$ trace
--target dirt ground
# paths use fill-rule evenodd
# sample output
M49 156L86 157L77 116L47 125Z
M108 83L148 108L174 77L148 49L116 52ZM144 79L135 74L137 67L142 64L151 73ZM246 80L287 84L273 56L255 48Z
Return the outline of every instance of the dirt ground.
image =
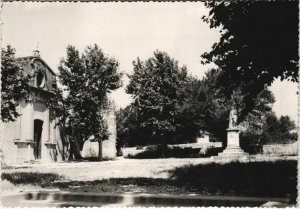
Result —
M52 173L57 174L63 176L66 180L79 181L84 181L99 180L113 178L127 178L131 177L140 178L168 178L168 171L174 169L175 167L179 167L192 164L192 165L209 163L213 161L211 158L202 158L194 159L190 158L178 159L173 158L167 159L132 159L118 158L115 160L99 162L69 162L46 164L39 164L25 165L11 169L3 169L6 173L15 172L29 172Z
M250 174L255 174L254 170L259 168L262 174L268 174L272 170L273 175L264 175L261 179L255 176L243 175L245 179L238 183L234 179L234 185L230 181L232 175L231 171L227 169L220 170L211 177L211 172L201 171L202 166L196 166L216 162L219 164L228 163L231 161L222 160L217 162L213 158L188 158L148 159L134 159L118 158L114 160L99 162L71 162L40 164L25 164L18 166L2 168L2 179L1 186L2 192L7 193L13 192L22 193L30 191L44 191L52 190L72 192L123 193L171 194L179 194L224 195L239 195L252 196L262 191L262 195L273 197L282 196L282 194L294 194L295 187L296 171L294 163L283 163L289 161L296 161L298 157L275 157L258 156L241 162L275 161L279 161L274 168L273 163L267 163L266 166L259 166L253 167L253 162L251 167L240 166L234 167L244 172L246 167ZM211 171L221 167L218 165L208 165L206 166ZM283 186L273 187L280 184L273 182L281 182ZM280 195L272 193L283 190ZM172 179L172 173L177 175ZM176 173L174 172L174 168L178 168ZM184 167L188 165L194 165L191 167ZM278 172L278 169L286 172ZM240 189L241 182L243 185ZM238 184L237 188L233 187ZM195 185L195 181L199 183ZM248 184L249 181L253 183Z

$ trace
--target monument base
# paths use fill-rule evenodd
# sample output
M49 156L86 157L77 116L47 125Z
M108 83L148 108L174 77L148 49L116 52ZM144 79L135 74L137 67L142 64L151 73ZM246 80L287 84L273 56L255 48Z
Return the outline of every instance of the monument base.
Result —
M245 151L241 149L239 143L239 134L240 130L237 128L231 128L227 129L227 146L225 150L221 153L220 152L216 158L221 159L235 159L244 158L250 155L248 154L250 153L243 152Z
M249 156L249 153L244 152L244 150L243 150L239 147L235 146L237 147L229 146L231 147L227 147L223 152L218 154L218 156L223 157L238 157Z

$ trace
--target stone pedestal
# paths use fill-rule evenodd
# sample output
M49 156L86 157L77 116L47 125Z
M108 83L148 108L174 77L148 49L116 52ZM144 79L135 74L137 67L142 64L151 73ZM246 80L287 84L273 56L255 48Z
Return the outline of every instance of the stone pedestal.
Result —
M30 140L25 140L15 139L14 142L17 147L17 151L16 156L17 154L17 159L16 163L29 163L34 161L33 149L34 145L34 141L29 139Z
M250 155L240 148L239 138L239 134L240 130L237 128L230 128L228 129L227 130L227 146L225 150L221 153L218 154L219 157L226 158L238 158Z

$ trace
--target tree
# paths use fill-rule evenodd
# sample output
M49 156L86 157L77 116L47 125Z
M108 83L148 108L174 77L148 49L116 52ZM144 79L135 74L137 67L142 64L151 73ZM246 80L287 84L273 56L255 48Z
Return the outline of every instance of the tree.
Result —
M30 78L31 80L31 75L26 74L22 69L22 61L17 61L15 57L15 49L9 45L4 49L3 47L1 50L1 118L2 122L6 122L15 121L18 116L19 118L20 114L17 109L17 107L22 100L26 99L30 89L29 84Z
M119 63L115 59L111 58L104 54L102 50L95 44L95 45L87 47L82 55L80 56L79 51L72 46L68 46L66 58L61 60L59 67L59 77L61 84L66 88L63 90L67 92L67 96L63 99L62 106L56 110L57 114L63 118L71 140L78 144L81 150L85 141L91 138L99 143L99 159L102 160L102 140L108 139L107 125L103 117L102 109L106 108L107 94L121 86L121 77L122 75L118 70Z
M135 107L131 104L126 107L117 111L116 117L117 127L117 137L119 141L119 143L123 146L129 146L129 147L143 144L144 146L145 144L145 139L144 137L140 138L139 133L142 129L140 128L140 124L137 119L137 112Z
M190 136L195 136L199 135L199 131L206 131L210 133L212 138L216 140L222 141L226 147L226 129L228 128L229 118L229 113L233 105L237 109L239 116L239 124L247 130L251 127L252 129L256 125L264 122L264 115L272 110L272 105L275 101L272 93L266 89L259 94L254 101L255 103L254 108L249 112L247 116L242 119L240 116L245 107L244 100L244 96L241 91L236 90L229 99L227 97L224 92L225 92L224 87L217 85L219 77L222 76L222 70L212 69L206 73L204 78L200 80L193 78L189 81L184 90L185 99L182 106L179 108L180 112L179 117L182 118L181 123L183 128L189 131ZM253 123L249 124L248 120Z
M263 142L264 144L283 143L288 143L296 141L298 136L296 132L295 131L296 127L294 121L291 120L289 116L282 116L278 118L274 115L272 116L267 118L263 133L264 137L264 141Z
M126 92L133 95L134 100L134 104L137 108L138 116L138 120L140 121L141 127L151 132L153 138L157 138L160 142L162 153L162 157L164 157L166 148L169 141L177 130L177 126L175 121L176 107L180 102L178 95L179 95L179 90L184 84L187 73L186 67L179 67L178 62L171 58L166 52L155 51L154 56L148 59L144 62L139 59L133 62L134 70L133 75L129 76L130 82L126 88Z
M298 53L298 29L299 21L298 16L299 10L297 1L233 1L231 2L225 1L219 2L206 2L205 5L210 11L208 16L203 17L203 20L209 24L211 28L220 28L221 32L221 37L218 43L213 44L212 51L202 54L203 64L210 63L215 63L223 72L222 76L219 81L219 85L226 87L228 96L237 88L241 88L246 106L243 113L245 116L253 107L256 96L264 89L265 85L271 85L275 78L288 79L298 83L298 62L299 58Z
M255 103L256 103L255 107L245 118L241 125L242 129L240 137L241 139L241 146L245 149L249 150L250 152L254 152L251 149L259 148L261 146L265 143L265 134L264 134L267 121L270 117L276 117L275 114L272 109L272 106L275 101L274 95L273 95L271 91L265 90L263 90L256 99ZM255 152L260 150L254 150Z
M117 129L117 136L120 146L128 146L130 147L140 145L147 145L152 143L156 143L151 139L151 133L147 133L146 130L141 127L141 124L138 119L137 110L136 105L135 107L132 103L125 108L123 109L118 110L116 115Z

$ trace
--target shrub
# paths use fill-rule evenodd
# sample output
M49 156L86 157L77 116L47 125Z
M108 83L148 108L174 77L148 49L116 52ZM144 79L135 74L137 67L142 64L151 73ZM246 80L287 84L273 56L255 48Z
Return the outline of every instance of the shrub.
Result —
M136 150L142 150L143 148L143 146L138 145L137 147L136 145Z
M189 148L173 147L168 147L165 153L165 157L168 158L191 158L208 157L216 155L223 150L221 149L223 148L207 148L205 152L201 153L199 148L195 148L187 147ZM161 158L161 149L158 148L158 146L148 146L144 151L133 156L128 154L128 158L139 159L152 159Z

